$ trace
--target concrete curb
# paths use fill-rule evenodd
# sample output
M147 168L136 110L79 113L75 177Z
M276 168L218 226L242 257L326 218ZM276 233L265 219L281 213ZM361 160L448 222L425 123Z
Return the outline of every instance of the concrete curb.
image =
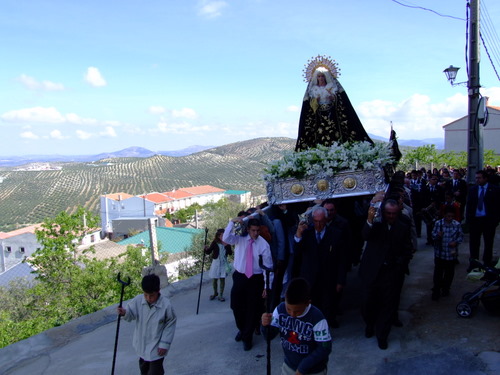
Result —
M43 332L0 349L0 369L5 373L14 368L21 362L35 359L55 348L62 347L80 335L93 331L100 327L115 321L117 317L116 310L118 303L98 311L75 319L61 326L52 328ZM200 283L200 273L187 279L175 282L170 284L160 291L169 298L179 293L198 288ZM211 281L208 277L208 272L204 272L203 285Z

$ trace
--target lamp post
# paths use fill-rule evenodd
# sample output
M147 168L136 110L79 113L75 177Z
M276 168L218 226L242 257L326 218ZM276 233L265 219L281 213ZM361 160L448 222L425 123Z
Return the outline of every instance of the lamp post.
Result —
M448 80L452 86L465 85L469 82L465 81L466 82L460 82L456 83L454 82L456 78L458 70L460 69L459 67L455 67L451 65L449 67L443 70Z
M467 180L468 184L475 184L475 174L483 168L483 135L478 116L478 112L480 93L479 66L480 62L479 49L479 0L470 0L470 15L469 28L470 32L469 36L468 77L468 82L454 83L459 68L451 66L443 71L447 78L453 86L459 85L467 83L468 91L468 120L467 143Z

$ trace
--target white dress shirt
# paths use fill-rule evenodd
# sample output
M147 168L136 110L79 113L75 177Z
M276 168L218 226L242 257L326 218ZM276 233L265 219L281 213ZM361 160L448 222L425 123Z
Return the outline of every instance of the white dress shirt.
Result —
M251 238L250 235L241 236L235 235L233 231L234 225L234 221L229 221L222 238L222 241L235 246L234 253L234 269L241 273L245 273L246 265L246 249ZM273 269L273 263L269 243L262 237L259 235L252 245L253 253L253 274L262 274L263 272L259 265L259 256L262 255L263 262L264 266ZM270 278L270 284L272 281L272 275ZM263 277L266 277L265 272Z

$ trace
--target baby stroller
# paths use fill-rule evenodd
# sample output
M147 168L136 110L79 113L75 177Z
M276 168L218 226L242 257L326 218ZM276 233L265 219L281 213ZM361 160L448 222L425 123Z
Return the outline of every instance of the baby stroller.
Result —
M484 273L480 280L485 282L482 285L472 292L466 293L463 295L462 300L456 305L456 311L459 316L465 318L469 318L477 307L481 301L488 312L498 315L500 315L500 269L493 267L488 267L484 265L476 260L471 260L471 264L470 268L478 269L484 271Z

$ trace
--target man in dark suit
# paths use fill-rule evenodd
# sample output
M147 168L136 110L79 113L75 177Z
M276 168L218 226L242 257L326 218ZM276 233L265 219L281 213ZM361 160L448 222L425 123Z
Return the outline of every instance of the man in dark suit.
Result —
M446 186L446 190L452 192L453 195L456 202L460 203L460 212L462 219L465 210L467 195L467 191L468 189L466 181L462 179L462 176L459 170L454 170L452 179L447 181Z
M444 201L445 189L438 184L439 176L433 173L429 179L428 184L424 187L423 192L423 204L422 215L423 219L426 224L426 231L427 241L426 245L433 245L432 232L434 225L434 220L436 215L439 211L439 209Z
M408 265L412 255L412 246L409 226L400 220L400 207L395 200L389 199L384 202L382 209L382 217L380 221L374 221L376 211L375 207L370 207L366 223L363 229L363 236L367 242L360 265L359 274L365 289L365 299L362 312L366 325L365 336L369 338L376 334L378 344L380 349L388 349L388 337L398 305L401 288L401 281L408 270Z
M496 229L500 221L500 188L492 184L488 183L488 175L486 171L482 170L477 172L475 176L476 181L476 185L471 186L468 195L466 210L466 220L469 225L470 237L469 242L470 258L479 260L481 237L483 237L484 243L483 262L488 265L492 265L492 258L494 238Z
M313 207L311 214L314 226L310 226L305 222L299 223L295 237L295 256L298 263L299 275L307 280L311 286L312 304L316 306L323 312L330 326L334 328L339 327L336 318L339 295L345 285L347 269L346 260L346 243L341 229L337 226L327 226L327 210L323 207Z

